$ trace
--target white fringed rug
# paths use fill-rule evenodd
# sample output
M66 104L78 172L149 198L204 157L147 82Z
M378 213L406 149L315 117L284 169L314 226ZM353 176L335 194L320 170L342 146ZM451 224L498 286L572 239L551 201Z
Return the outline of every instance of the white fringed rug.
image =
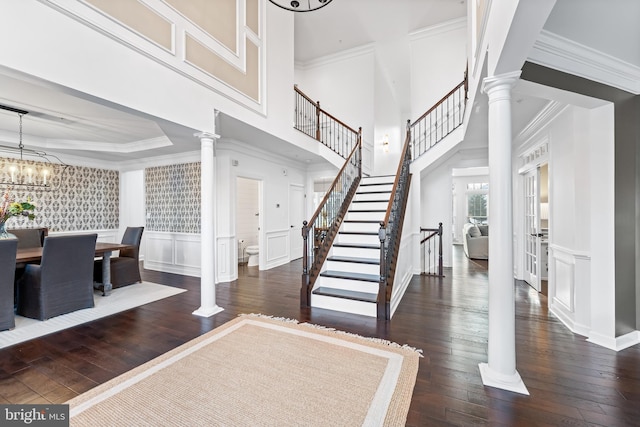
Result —
M147 282L143 282L112 290L109 296L103 297L101 291L95 291L94 296L95 307L81 310L59 316L43 321L17 316L15 321L16 327L12 330L0 332L0 348L6 347L81 324L149 303L187 291L183 289Z
M71 426L273 426L405 426L418 368L419 351L386 341L368 338L284 319L274 319L248 314L233 320L177 348L69 401Z

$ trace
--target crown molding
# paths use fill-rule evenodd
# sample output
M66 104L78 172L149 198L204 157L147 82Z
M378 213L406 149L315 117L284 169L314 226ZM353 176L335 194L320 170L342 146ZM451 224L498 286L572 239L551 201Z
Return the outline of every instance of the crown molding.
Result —
M201 150L195 151L158 156L141 159L137 159L126 161L122 161L118 162L118 170L122 172L126 171L139 170L151 167L165 166L179 164L201 162Z
M466 33L467 25L467 17L466 16L454 19L432 26L417 30L413 32L409 33L409 37L410 41L414 41L419 40L425 38L433 37L447 32L458 30L464 30Z
M564 72L618 88L637 95L640 94L640 67L629 63L592 48L588 47L545 30L543 30L535 43L529 56L528 61Z
M570 106L569 105L555 101L549 101L543 108L520 132L516 137L515 141L518 146L517 152L521 153L527 150L532 144L537 135L547 126L551 123Z
M369 43L364 45L339 52L314 59L304 62L295 62L295 67L301 70L306 70L326 65L366 55L373 54L375 51L375 43Z
M174 145L165 135L164 136L126 143L111 143L73 140L55 139L46 139L45 147L53 149L62 149L67 150L71 149L98 152L121 153L132 153L165 147Z

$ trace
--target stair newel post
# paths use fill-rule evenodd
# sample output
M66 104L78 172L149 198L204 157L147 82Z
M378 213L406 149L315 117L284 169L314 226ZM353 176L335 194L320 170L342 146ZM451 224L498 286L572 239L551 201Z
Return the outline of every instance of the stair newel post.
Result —
M357 160L358 164L357 163L358 170L358 177L361 178L362 176L362 127L359 127L358 132L357 142L358 144L358 158Z
M321 110L320 105L320 101L317 101L316 104L316 140L321 141L320 118L320 112Z
M443 226L441 221L439 224L438 230L439 242L439 248L438 271L438 275L443 278L443 244L442 240L443 232Z
M379 287L377 299L377 319L389 319L388 306L386 299L387 287L387 274L385 249L386 243L386 225L383 220L380 224L378 235L380 242L380 274Z
M303 270L301 292L301 307L309 307L310 303L310 291L309 286L310 282L309 269L309 256L308 237L310 228L306 219L303 223L302 231L303 245L303 255L302 259L303 265Z

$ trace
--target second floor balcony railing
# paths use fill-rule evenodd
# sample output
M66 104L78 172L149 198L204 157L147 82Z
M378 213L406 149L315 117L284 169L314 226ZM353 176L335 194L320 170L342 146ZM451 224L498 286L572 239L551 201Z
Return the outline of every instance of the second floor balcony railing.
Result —
M345 124L321 108L319 100L315 102L294 85L295 95L295 118L294 127L298 130L317 140L341 156L346 159L358 142L359 132Z
M456 129L462 125L466 106L468 87L467 73L465 72L464 80L460 83L420 117L415 122L411 124L411 135L412 139L411 144L413 159L416 159L447 136Z

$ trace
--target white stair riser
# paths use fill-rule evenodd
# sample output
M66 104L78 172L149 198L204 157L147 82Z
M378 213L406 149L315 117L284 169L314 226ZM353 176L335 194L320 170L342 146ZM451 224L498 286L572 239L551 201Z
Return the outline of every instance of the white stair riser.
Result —
M371 303L359 301L355 301L341 298L337 298L312 294L311 297L311 306L315 308L319 308L344 312L362 315L370 317L377 317L377 308L375 303Z
M385 184L383 185L374 185L364 186L360 185L357 190L357 193L365 193L380 194L382 193L377 193L383 191L390 194L392 192L393 186L392 184Z
M363 193L357 194L355 195L353 200L357 202L359 201L368 200L384 200L388 202L390 198L391 194L391 192L386 192L388 193Z
M355 256L359 257L368 258L379 259L380 255L380 249L369 249L346 247L338 247L334 246L331 250L331 256L348 256L352 257Z
M322 287L369 293L377 294L380 285L376 282L370 282L350 280L337 278L319 276L314 287L315 288Z
M379 244L380 240L377 234L373 235L349 234L345 234L339 233L334 243L341 243L364 244Z
M375 176L371 177L366 177L362 178L361 183L361 184L382 183L389 183L393 184L395 180L395 176Z
M333 271L348 272L379 275L380 271L380 268L378 264L365 264L349 262L336 261L332 261L328 260L326 263L327 267L327 270Z
M340 231L357 232L372 232L377 233L380 227L379 222L373 223L355 223L343 222L342 226Z
M386 210L388 206L388 201L368 201L366 202L352 203L349 208L349 210L359 210L357 211L366 210Z
M386 214L386 210L385 212L348 212L345 219L352 220L374 220L379 222L384 220Z

